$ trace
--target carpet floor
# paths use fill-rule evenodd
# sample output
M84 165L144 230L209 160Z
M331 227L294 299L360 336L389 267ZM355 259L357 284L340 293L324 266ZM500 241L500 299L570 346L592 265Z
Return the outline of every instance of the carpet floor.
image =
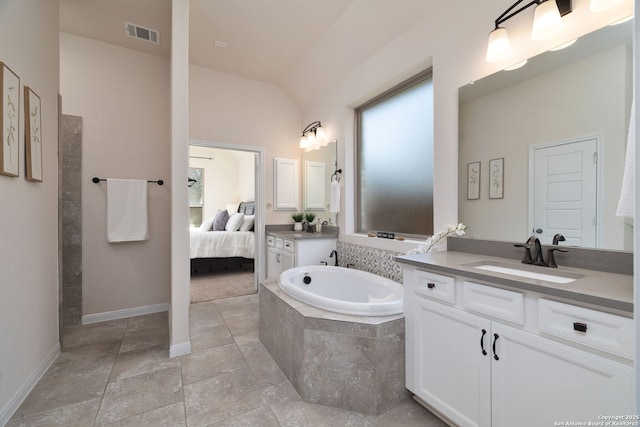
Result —
M191 275L190 302L194 303L214 300L239 296L247 295L256 293L254 272L250 271L224 271L209 272Z

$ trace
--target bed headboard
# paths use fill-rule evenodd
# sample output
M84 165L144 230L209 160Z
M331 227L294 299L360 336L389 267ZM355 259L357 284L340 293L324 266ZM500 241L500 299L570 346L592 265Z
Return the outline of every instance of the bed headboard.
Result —
M251 201L249 202L242 202L240 203L238 208L238 212L247 215L254 215L255 213L255 201Z

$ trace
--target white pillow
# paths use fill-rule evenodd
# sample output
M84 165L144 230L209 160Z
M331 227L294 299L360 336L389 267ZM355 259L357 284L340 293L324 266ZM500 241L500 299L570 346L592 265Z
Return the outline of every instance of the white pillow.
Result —
M253 228L255 219L255 215L245 215L239 229L239 231L249 231Z
M233 213L229 218L226 224L225 229L227 231L238 231L239 228L242 223L244 217L244 213Z
M200 226L200 230L205 231L211 231L215 217L215 215L211 217L203 222Z

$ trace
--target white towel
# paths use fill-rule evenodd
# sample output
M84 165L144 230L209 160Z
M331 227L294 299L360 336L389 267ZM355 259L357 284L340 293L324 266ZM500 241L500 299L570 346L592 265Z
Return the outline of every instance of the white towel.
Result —
M336 180L331 182L330 206L330 212L338 213L340 209L340 182Z
M633 218L634 192L634 176L635 164L634 160L635 156L635 107L632 103L629 126L623 177L620 196L616 212L616 216L621 217Z
M109 242L143 241L148 239L147 191L147 180L137 180L107 179L107 236Z

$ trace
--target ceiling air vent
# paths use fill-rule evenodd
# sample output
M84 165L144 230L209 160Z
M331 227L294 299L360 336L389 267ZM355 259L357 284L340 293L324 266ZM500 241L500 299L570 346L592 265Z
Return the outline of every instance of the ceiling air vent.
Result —
M146 41L157 44L159 44L159 31L151 29L135 24L125 21L124 23L126 32L128 36L134 38Z

